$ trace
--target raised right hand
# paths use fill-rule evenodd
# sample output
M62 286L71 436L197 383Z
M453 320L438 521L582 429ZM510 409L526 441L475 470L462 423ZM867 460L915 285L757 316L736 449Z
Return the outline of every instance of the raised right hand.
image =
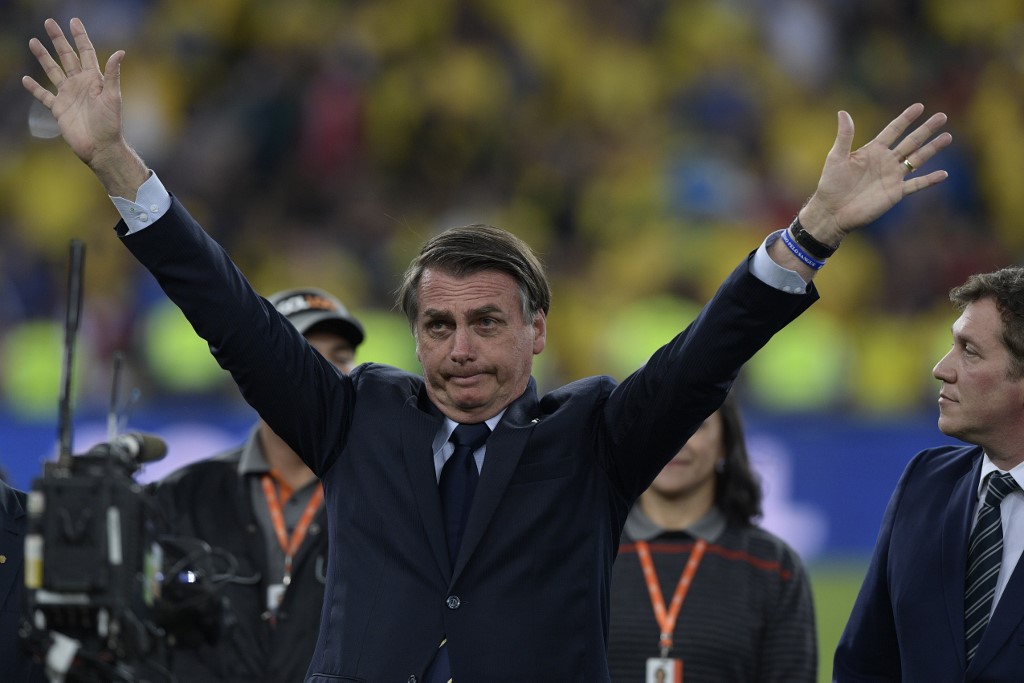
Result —
M119 146L125 146L122 130L122 103L120 89L120 66L125 54L123 50L116 51L108 60L104 72L100 72L97 54L80 19L71 19L70 28L77 50L73 48L55 20L47 19L44 25L60 61L59 65L40 40L33 38L29 41L29 48L58 92L54 94L29 76L24 76L22 82L25 88L53 114L63 138L79 158L91 167Z

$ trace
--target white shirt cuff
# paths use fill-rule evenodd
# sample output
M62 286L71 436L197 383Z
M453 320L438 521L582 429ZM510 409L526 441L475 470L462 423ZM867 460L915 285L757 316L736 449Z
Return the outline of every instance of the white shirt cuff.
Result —
M768 255L767 248L779 238L779 231L770 234L760 246L753 256L750 266L751 273L760 280L773 287L788 293L801 294L806 293L808 283L795 271L782 267Z
M169 194L155 173L151 172L150 176L139 188L134 201L121 197L110 197L115 206L128 228L128 234L138 232L162 217L170 209L171 199Z

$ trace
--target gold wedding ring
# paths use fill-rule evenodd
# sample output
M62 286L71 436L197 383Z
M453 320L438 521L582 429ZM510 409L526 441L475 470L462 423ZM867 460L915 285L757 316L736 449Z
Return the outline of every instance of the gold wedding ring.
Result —
M906 167L908 170L908 172L913 173L916 169L914 165L909 161L909 158L904 158L902 162Z

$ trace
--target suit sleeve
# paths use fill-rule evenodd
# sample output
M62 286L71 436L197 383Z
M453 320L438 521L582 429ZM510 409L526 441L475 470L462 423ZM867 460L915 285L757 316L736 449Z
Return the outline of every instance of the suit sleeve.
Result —
M779 331L807 309L819 296L812 284L803 294L786 293L763 282L749 272L749 256L730 275L692 323L681 333L654 353L646 364L618 385L605 403L601 420L601 434L605 438L598 448L599 457L603 457L612 480L630 503L646 489L663 467L708 416L719 408L742 366Z
M208 342L211 352L223 369L229 371L245 399L300 456L317 475L322 475L344 445L353 406L353 381L339 373L310 346L298 331L249 285L223 248L200 227L175 198L166 214L147 229L127 236L123 220L116 228L127 248L153 275L170 300L178 306L198 335Z
M835 683L882 681L897 681L901 679L901 663L888 577L889 558L893 528L899 515L903 495L919 461L920 455L908 465L888 503L870 564L847 624L838 643L833 662L833 679Z

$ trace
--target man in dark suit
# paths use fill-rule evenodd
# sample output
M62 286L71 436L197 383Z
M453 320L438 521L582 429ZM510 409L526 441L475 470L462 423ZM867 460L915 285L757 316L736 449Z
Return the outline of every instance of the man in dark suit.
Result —
M234 378L247 400L324 481L331 549L319 640L307 677L310 682L347 681L607 681L608 584L621 529L630 506L704 419L720 405L742 364L817 297L809 280L847 233L879 216L906 195L944 180L945 172L905 177L950 142L941 113L904 135L924 110L919 103L908 108L868 144L852 153L853 121L844 111L817 190L790 229L775 232L733 272L696 320L621 384L608 377L585 378L540 397L531 375L532 357L545 348L550 295L542 267L525 243L505 231L481 225L449 230L429 239L406 273L399 298L414 335L423 377L373 363L340 377L246 281L223 250L198 226L123 140L118 70L125 53L117 51L102 70L81 21L70 23L77 52L52 19L45 26L60 63L34 38L29 46L58 92L56 96L27 76L23 84L55 116L65 141L99 178L124 219L117 227L124 243L152 273ZM465 431L481 431L471 445Z
M975 681L1015 683L1024 680L1024 574L1019 562L1024 543L1024 416L1024 268L1014 267L971 277L949 295L961 313L952 326L953 346L932 371L940 383L938 429L971 445L936 447L921 452L908 464L889 503L869 569L834 658L835 681Z
M19 633L23 612L22 589L24 585L24 545L28 518L26 512L26 494L0 480L0 679L14 683L42 683L45 679L42 666L32 660L21 639Z

